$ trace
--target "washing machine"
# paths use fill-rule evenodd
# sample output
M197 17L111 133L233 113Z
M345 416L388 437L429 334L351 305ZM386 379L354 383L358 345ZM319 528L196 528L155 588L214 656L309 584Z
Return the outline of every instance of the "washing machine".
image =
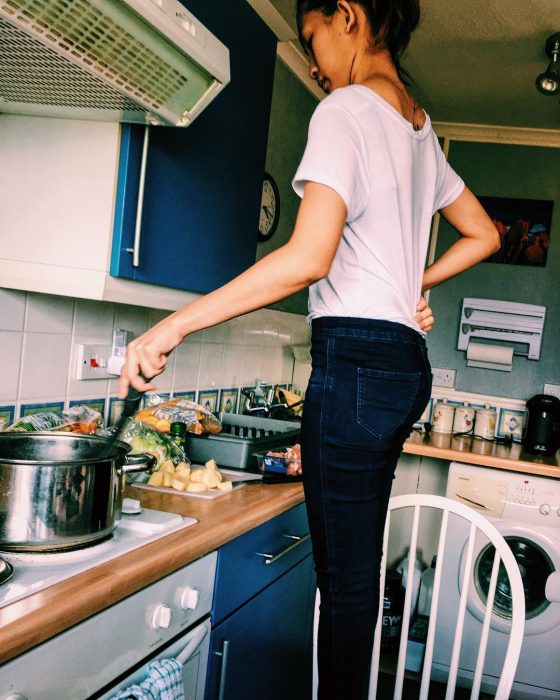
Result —
M525 592L526 614L524 638L511 698L517 700L560 699L560 480L456 463L451 463L446 495L477 510L496 526L510 546L520 567ZM440 591L432 673L435 680L445 681L449 668L463 579L470 525L454 514L449 520L447 542L442 564L442 587ZM473 678L495 549L482 534L475 542L475 551L468 579L468 598L457 685L469 687ZM507 645L511 616L511 596L505 570L501 564L493 610L482 685L482 692L492 693L497 686Z

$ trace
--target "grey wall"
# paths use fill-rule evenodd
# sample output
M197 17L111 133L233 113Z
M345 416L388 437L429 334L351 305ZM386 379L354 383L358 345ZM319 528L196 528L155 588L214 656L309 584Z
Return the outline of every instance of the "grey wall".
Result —
M257 260L287 242L292 232L300 200L292 189L291 182L305 149L309 121L318 102L281 61L277 59L275 71L266 163L266 169L275 179L279 188L281 205L280 220L276 231L271 239L257 245ZM303 314L307 314L307 289L270 307L280 310ZM283 272L278 270L279 276Z
M524 399L542 391L544 382L560 384L560 202L560 149L492 144L451 142L449 161L476 195L529 199L554 200L551 239L546 268L483 263L432 290L430 302L436 316L436 325L427 338L432 366L457 369L456 388L460 390ZM466 367L465 353L456 350L459 320L463 298L468 296L544 305L548 308L540 361L531 361L515 356L512 373L470 368ZM439 232L437 257L456 239L457 233L442 219Z

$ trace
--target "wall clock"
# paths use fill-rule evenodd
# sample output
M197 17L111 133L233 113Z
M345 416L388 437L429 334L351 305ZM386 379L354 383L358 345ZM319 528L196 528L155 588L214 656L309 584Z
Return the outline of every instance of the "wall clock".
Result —
M273 177L267 173L264 173L258 231L258 242L269 240L272 236L277 228L280 212L280 200L278 187Z

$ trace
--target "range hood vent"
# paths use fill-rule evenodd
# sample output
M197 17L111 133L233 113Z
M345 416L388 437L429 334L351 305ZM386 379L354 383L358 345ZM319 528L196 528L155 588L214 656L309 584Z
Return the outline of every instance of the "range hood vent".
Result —
M71 118L186 126L202 111L229 81L229 51L205 27L176 0L0 0L0 112Z

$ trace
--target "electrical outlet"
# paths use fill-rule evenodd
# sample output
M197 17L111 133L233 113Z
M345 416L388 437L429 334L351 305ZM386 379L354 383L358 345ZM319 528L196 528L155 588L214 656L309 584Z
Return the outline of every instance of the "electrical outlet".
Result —
M433 386L453 388L455 383L455 376L456 372L452 369L432 368L433 380Z
M101 379L115 377L107 371L107 361L111 355L112 345L84 344L78 344L76 347L76 379L80 380Z
M560 385L544 383L544 394L556 396L556 397L560 398Z

